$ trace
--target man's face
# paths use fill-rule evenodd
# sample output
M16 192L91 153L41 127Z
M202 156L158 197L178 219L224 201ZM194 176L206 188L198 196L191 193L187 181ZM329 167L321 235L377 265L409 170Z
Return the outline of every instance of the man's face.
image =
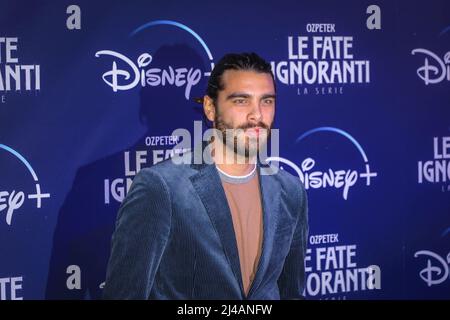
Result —
M273 122L275 111L275 90L273 80L271 75L266 73L258 73L254 71L230 70L226 70L222 76L223 90L219 91L213 117L215 128L222 132L224 145L238 154L246 156L255 155L260 146L264 146L267 142Z

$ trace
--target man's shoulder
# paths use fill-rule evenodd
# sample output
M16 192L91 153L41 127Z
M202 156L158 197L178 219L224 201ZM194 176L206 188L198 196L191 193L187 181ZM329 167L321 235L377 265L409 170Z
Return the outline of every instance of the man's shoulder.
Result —
M287 191L292 190L296 190L300 189L303 192L304 186L299 177L294 175L289 172L284 170L280 167L276 167L273 165L269 165L261 165L261 173L272 177L278 181L281 185L282 189Z
M167 182L175 180L181 181L184 178L191 176L194 171L191 166L191 164L189 161L189 153L181 157L185 157L185 161L175 161L171 158L165 160L154 165L153 166L141 169L138 174L142 178L147 180L148 179L156 178L157 177Z
M277 182L277 187L280 187L281 194L281 198L289 208L291 208L292 212L299 212L301 219L306 219L307 212L301 208L307 208L307 204L308 202L306 190L303 183L299 177L279 167L274 169L272 168L274 172L271 179L275 179Z

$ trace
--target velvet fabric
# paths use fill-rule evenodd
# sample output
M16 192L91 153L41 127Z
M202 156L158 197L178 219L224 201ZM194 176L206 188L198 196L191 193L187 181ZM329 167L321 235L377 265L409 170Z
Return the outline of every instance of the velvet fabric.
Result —
M262 164L257 164L263 204L263 236L262 251L255 278L246 297L243 290L238 251L230 211L217 169L214 164L174 164L170 159L148 168L142 169L136 176L118 212L104 290L104 299L256 299L302 299L305 279L304 261L308 234L307 201L305 190L299 179L282 170L270 175L261 175Z

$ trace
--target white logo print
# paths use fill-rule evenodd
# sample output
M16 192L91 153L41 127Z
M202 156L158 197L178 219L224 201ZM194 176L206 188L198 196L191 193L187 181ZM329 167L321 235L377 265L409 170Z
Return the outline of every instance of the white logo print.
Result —
M190 97L191 88L200 82L202 75L206 76L210 76L210 71L203 72L198 68L191 66L187 66L176 68L169 65L164 69L158 68L151 68L150 64L154 58L148 53L143 53L136 59L136 63L126 56L120 53L110 50L101 50L95 53L96 58L104 55L114 57L111 70L103 73L102 78L104 82L112 88L114 92L121 90L128 90L134 88L139 84L143 87L148 86L158 86L173 85L177 87L185 86L184 95L187 101ZM169 20L157 20L146 23L134 30L129 36L132 36L146 29L156 26L163 25L175 27L186 31L198 41L205 51L211 66L211 71L214 66L212 54L203 39L194 31L187 26L178 22ZM119 63L125 66L119 70L118 66Z
M432 84L440 83L445 79L450 82L450 51L446 53L442 59L434 53L428 50L421 48L416 49L412 50L411 54L414 55L418 53L425 55L424 64L417 69L417 74L425 83L425 85Z
M0 190L0 212L6 210L6 223L11 226L12 222L12 217L14 212L19 209L25 203L25 199L34 200L36 201L36 207L41 209L41 203L43 198L50 198L50 193L41 193L41 187L37 176L34 170L28 162L23 156L13 149L5 145L0 144L0 148L12 154L22 162L26 166L28 170L31 174L33 178L35 186L35 192L27 195L24 191L16 190L8 191Z
M342 195L345 201L348 199L348 194L351 187L355 186L359 178L365 179L365 185L370 187L373 178L377 176L376 172L371 171L369 162L366 154L358 142L346 132L340 129L329 127L321 127L307 131L296 140L298 142L310 135L317 132L333 132L342 135L352 142L363 158L365 170L361 172L355 169L344 169L340 168L336 170L330 168L324 171L316 170L317 171L312 171L316 164L316 161L310 157L304 159L301 163L300 167L291 161L281 157L269 157L266 161L276 161L287 165L294 170L304 185L306 189L312 188L314 189L332 187L338 189L342 189Z
M446 260L439 255L431 251L426 250L417 251L414 255L415 259L422 255L428 257L426 264L426 267L419 272L420 277L429 287L435 285L440 284L449 279L450 251L447 255Z
M102 54L114 57L118 59L113 61L111 70L106 72L102 75L102 79L116 92L119 90L128 90L134 88L140 83L142 87L148 86L156 86L174 85L178 87L185 86L185 98L189 100L191 88L201 81L201 70L191 67L189 69L185 67L176 69L171 66L164 70L157 68L144 69L152 62L152 57L149 53L144 53L139 56L136 64L130 59L124 55L110 50L104 50L96 52L95 56L99 58ZM118 61L125 63L129 70L117 68Z

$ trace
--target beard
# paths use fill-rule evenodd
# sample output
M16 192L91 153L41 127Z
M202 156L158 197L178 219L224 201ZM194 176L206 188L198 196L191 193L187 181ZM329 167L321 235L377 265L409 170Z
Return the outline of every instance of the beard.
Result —
M247 122L238 126L234 127L229 123L224 120L217 111L214 120L215 127L221 134L222 142L224 146L231 150L237 155L243 156L246 158L255 157L261 148L265 147L270 136L272 124L268 125L260 121L256 123L249 123ZM245 132L245 130L255 128L260 127L259 133L255 136L248 136Z

